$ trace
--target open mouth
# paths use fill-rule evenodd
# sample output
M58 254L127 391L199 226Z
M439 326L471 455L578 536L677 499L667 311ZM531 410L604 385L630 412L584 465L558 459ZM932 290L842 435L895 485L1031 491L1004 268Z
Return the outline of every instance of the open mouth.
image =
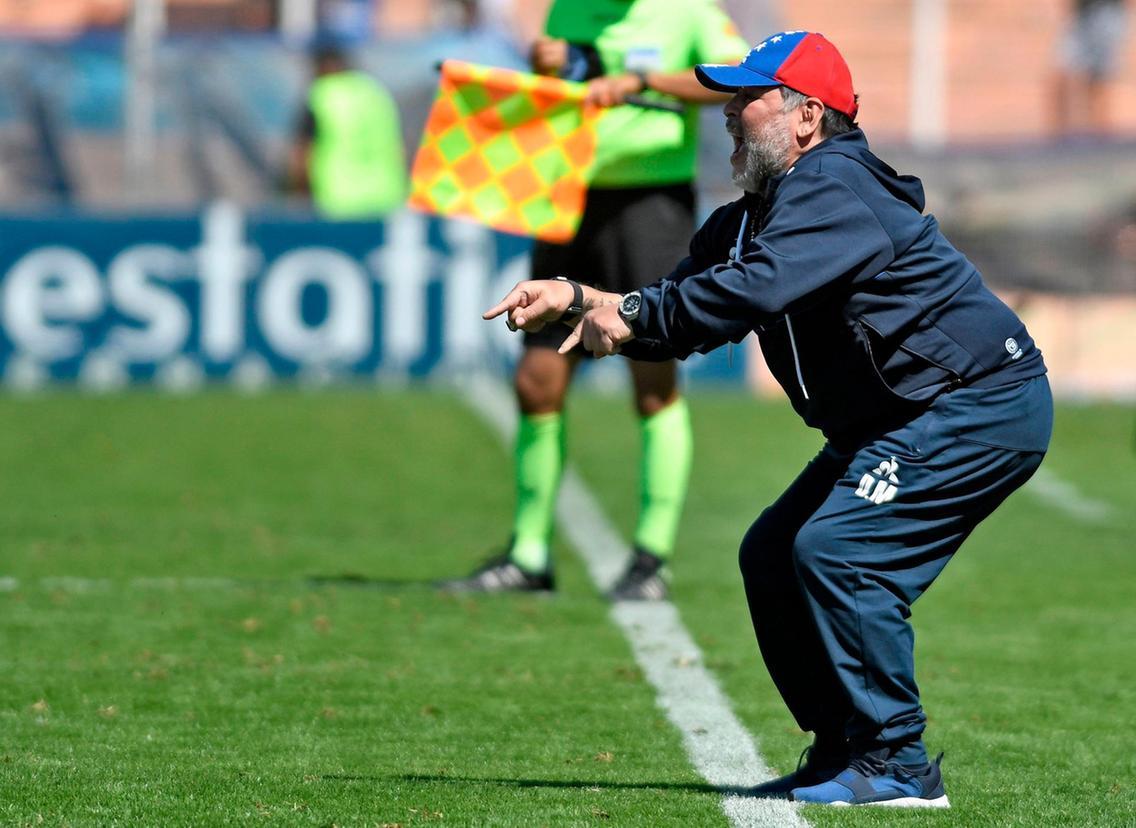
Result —
M734 145L733 153L731 155L731 159L736 158L739 154L744 145L744 139L736 121L732 119L728 119L726 123L726 131L733 141Z
M744 141L740 135L734 133L730 133L730 137L733 139L734 147L731 157L732 160L738 157L744 147Z

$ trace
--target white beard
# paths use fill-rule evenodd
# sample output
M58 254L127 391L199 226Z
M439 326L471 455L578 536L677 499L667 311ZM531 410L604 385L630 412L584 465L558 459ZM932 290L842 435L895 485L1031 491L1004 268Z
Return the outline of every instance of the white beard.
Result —
M768 121L757 135L745 138L746 156L744 170L733 173L733 183L746 192L760 192L766 180L787 170L792 139L787 126L787 121L784 116Z

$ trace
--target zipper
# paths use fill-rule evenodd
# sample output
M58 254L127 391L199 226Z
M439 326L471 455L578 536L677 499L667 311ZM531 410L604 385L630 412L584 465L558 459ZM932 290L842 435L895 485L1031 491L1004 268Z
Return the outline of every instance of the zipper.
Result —
M784 318L788 333L797 378L799 386L806 401L810 400L804 381L792 323L789 315L785 313Z
M743 211L743 217L734 248L730 252L729 260L727 264L732 265L736 263L740 257L745 233L749 220L749 215L748 211ZM732 368L733 364L733 342L727 344L727 361L728 367Z
M788 333L798 384L805 399L807 402L810 398L804 381L792 323L789 315L785 313L784 318ZM730 264L734 263L741 254L744 236L749 224L749 213L745 210L738 234L735 247L730 258ZM728 351L728 358L732 364L732 342L731 347Z

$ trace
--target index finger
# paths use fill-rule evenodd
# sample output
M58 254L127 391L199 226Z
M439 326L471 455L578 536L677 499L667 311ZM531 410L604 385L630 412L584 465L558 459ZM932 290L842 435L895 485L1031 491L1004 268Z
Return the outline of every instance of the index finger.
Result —
M519 288L515 288L509 293L498 304L483 313L483 319L490 320L508 311L527 303L528 299L527 291Z
M575 321L571 331L558 350L558 354L566 354L580 342L582 333L582 326L583 316L579 316Z

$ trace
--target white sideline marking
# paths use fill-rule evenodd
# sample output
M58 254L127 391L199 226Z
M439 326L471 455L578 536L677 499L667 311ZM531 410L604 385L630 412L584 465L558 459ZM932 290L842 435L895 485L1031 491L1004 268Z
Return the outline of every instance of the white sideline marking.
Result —
M761 799L730 793L775 777L759 753L751 735L737 719L713 676L703 666L701 653L670 602L616 602L610 614L632 646L634 656L657 693L657 703L680 733L692 765L708 783L726 792L720 807L734 826L780 828L809 826L792 803L784 800ZM557 509L560 527L585 563L596 587L605 592L623 570L628 553L626 544L613 529L585 485L570 468L564 475ZM497 382L476 379L462 386L467 401L507 442L513 438L516 417L510 394Z
M1078 520L1089 523L1103 523L1112 516L1113 510L1109 504L1084 495L1071 483L1063 479L1042 465L1027 484L1026 489L1039 499Z

